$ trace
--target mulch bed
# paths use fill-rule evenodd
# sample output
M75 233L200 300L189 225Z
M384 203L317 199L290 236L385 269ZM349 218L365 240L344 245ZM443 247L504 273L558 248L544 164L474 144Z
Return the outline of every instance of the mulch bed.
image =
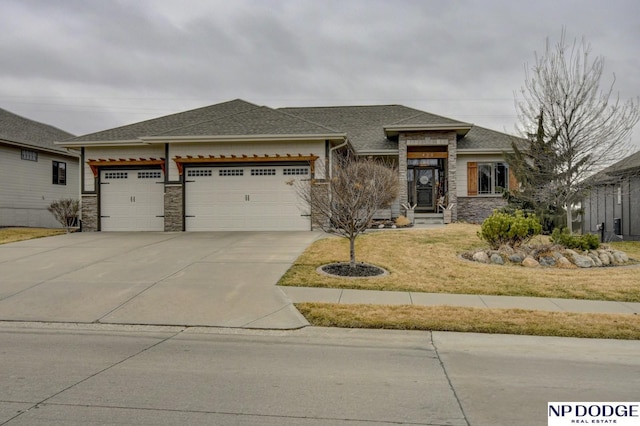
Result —
M386 271L379 267L373 265L362 263L357 263L354 269L352 268L349 263L336 263L325 265L321 267L322 271L328 274L343 277L371 277L383 275Z

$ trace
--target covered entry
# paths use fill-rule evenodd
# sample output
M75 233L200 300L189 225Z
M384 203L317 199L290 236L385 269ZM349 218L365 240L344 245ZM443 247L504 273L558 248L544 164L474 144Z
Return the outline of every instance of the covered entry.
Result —
M446 170L446 166L447 152L433 152L417 151L417 152L407 152L407 190L408 200L411 205L416 205L416 212L437 212L439 205L445 204L447 191Z

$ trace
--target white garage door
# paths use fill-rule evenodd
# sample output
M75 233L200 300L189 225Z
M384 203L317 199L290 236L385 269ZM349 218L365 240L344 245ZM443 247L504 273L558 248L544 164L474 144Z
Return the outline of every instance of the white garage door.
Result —
M100 205L101 231L164 231L164 189L163 172L159 170L148 170L102 170L100 176Z
M266 166L250 167L202 167L186 169L185 196L186 231L243 230L263 231L268 230L310 230L310 221L308 210L296 193L296 181L309 178L309 166Z

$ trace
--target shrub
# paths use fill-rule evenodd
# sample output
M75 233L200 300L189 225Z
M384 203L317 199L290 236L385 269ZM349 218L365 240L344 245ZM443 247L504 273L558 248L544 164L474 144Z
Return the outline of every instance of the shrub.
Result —
M567 228L557 228L553 230L550 238L551 242L558 244L570 249L589 250L594 250L600 247L599 237L593 234L573 235L570 234Z
M74 199L61 199L53 202L46 208L66 230L68 233L70 228L76 226L79 210L79 201Z
M397 217L395 221L396 226L401 227L405 227L411 224L410 220L404 216L402 215L401 215Z
M541 233L542 228L535 214L525 215L521 210L517 210L512 214L496 211L482 223L481 229L478 233L479 238L489 243L492 249L497 249L503 245L508 245L512 247L517 247L531 240L532 238Z

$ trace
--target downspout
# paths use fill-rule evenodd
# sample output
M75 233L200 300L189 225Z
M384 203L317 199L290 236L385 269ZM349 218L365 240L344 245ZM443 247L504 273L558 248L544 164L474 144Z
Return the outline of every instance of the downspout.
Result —
M346 140L342 143L329 149L329 179L333 178L332 177L332 160L334 151L340 148L341 148L345 147L348 143L348 139L344 139Z

